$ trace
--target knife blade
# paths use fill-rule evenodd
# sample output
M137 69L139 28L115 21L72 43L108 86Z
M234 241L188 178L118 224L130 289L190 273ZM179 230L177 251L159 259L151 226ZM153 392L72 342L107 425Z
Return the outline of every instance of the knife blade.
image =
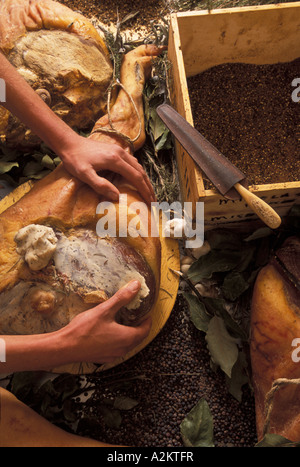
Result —
M245 175L235 166L197 130L172 107L168 104L164 103L157 107L157 113L163 122L201 170L205 173L219 192L225 197L231 199L238 199L242 197L250 207L265 224L274 229L279 227L281 223L281 219L274 209L248 189L248 183Z

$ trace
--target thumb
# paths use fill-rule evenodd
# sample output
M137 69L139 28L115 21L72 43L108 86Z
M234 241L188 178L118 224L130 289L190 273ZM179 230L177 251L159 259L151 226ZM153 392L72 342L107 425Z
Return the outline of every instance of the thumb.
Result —
M116 292L112 297L102 304L102 308L104 305L106 314L114 318L116 313L123 307L125 307L130 304L137 294L141 287L141 283L137 280L133 280Z

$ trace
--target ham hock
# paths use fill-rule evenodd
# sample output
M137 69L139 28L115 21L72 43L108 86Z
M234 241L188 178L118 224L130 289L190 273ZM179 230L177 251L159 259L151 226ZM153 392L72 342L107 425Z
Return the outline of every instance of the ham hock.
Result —
M143 235L122 237L98 236L96 230L101 215L96 213L99 203L104 200L89 187L68 173L62 165L40 181L22 198L0 215L0 335L45 333L56 330L68 324L77 314L106 300L133 278L141 281L141 288L135 300L125 309L120 310L118 321L126 325L137 325L146 314L150 313L156 302L160 284L161 248L159 236ZM120 80L122 85L108 112L106 94L113 77L113 68L104 42L92 24L83 16L56 2L49 0L5 0L0 3L0 48L23 76L52 109L74 129L91 127L90 138L99 141L116 143L132 153L143 145L145 139L142 95L145 81L150 74L153 58L162 51L154 45L140 46L123 57ZM8 145L29 148L39 143L35 135L1 106L0 111L0 138ZM136 189L124 178L108 173L107 176L127 198L126 206L114 203L117 221L126 214L128 223L138 214L130 209L131 202L143 201ZM147 229L151 222L151 210L139 214L140 228Z
M278 250L267 266L260 271L255 284L252 302L251 329L251 360L256 409L257 432L259 441L266 433L274 433L294 442L300 442L300 298L300 238L290 236Z

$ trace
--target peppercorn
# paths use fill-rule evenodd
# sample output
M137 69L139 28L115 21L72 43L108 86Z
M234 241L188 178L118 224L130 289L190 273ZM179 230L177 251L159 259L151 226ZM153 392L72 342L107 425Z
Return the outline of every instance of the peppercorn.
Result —
M245 174L248 179L250 185L291 182L300 180L299 105L292 100L292 81L299 76L300 58L291 62L267 65L257 65L241 63L227 63L213 67L195 76L188 78L188 87L195 127L206 138L225 156ZM212 188L211 182L205 179L205 188Z
M94 423L87 424L84 431L80 429L79 434L114 444L142 447L184 446L179 426L186 416L202 397L206 399L213 417L214 427L214 441L216 446L252 447L256 442L255 408L253 395L248 385L244 388L242 402L238 402L227 390L224 372L211 370L210 359L204 335L196 329L190 321L185 300L179 296L169 319L162 331L148 346L129 360L110 370L89 376L92 385L97 388L93 396L85 402L84 414L93 417ZM111 396L121 395L137 399L140 403L131 410L123 411L121 425L117 428L109 428L103 420L101 409L105 386L116 380L124 382L117 388L109 389Z

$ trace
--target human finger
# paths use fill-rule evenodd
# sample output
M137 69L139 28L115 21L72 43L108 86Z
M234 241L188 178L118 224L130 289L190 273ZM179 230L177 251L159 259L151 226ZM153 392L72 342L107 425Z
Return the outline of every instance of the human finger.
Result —
M146 202L150 205L154 200L155 202L154 195L152 185L150 186L146 176L139 170L126 161L124 160L118 159L115 164L113 170L121 175L132 183L137 189L140 194Z
M132 334L132 338L135 342L134 346L138 345L149 335L152 325L152 321L151 317L147 317L141 324L137 326L133 327L130 328L130 333Z
M143 177L145 181L148 186L149 190L151 193L152 197L152 201L155 202L156 200L156 196L151 182L147 174L140 163L138 161L135 157L130 154L126 154L126 159L130 165L132 165L135 169L139 171Z
M118 201L120 193L119 192L115 185L105 178L98 175L96 171L92 167L87 171L81 175L81 179L86 183L92 188L100 195L102 195L106 198L112 201Z
M151 317L147 317L146 319L137 326L132 327L114 323L116 333L119 337L119 341L121 345L122 349L118 356L123 356L135 348L143 342L148 336L150 332L152 325L152 321Z
M110 298L105 302L98 306L102 308L103 313L108 316L113 320L118 311L123 307L127 307L135 297L139 291L141 287L141 283L137 280L132 280L125 286L120 289Z

